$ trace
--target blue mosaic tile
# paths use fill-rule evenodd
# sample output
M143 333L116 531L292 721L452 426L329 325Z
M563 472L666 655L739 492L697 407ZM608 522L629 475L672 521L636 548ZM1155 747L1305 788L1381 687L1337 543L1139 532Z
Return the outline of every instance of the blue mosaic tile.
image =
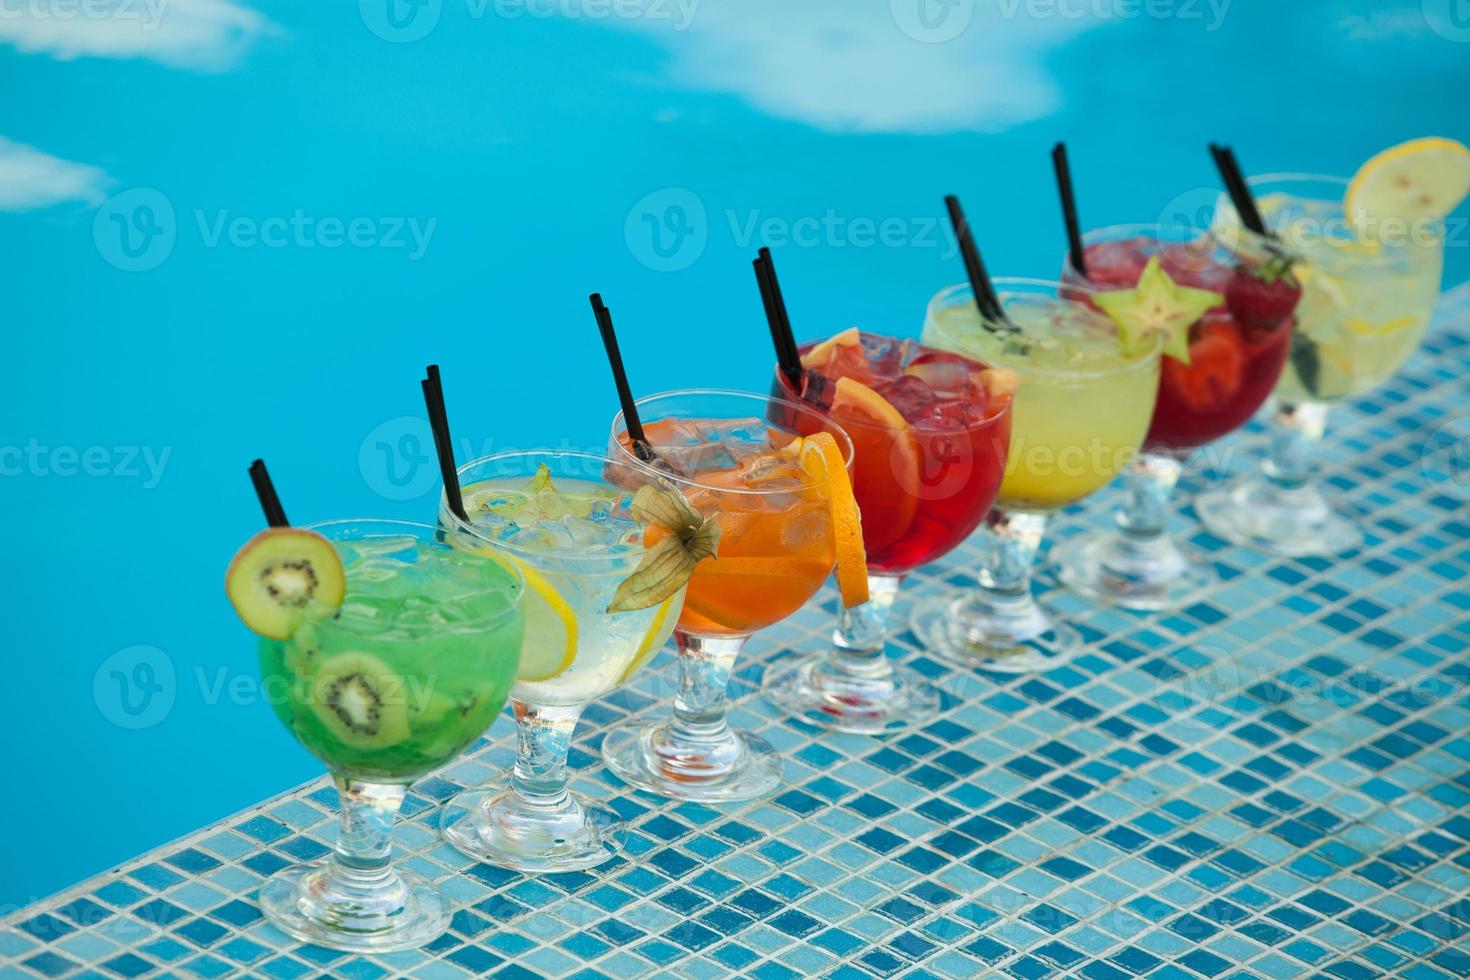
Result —
M785 750L792 779L767 801L717 808L668 802L620 788L597 761L602 729L631 715L659 712L666 679L649 677L587 710L571 761L633 826L628 857L589 873L536 878L460 860L432 831L439 802L508 761L511 728L503 718L470 755L417 786L405 806L399 857L440 882L458 903L450 932L424 950L366 958L293 943L263 922L253 901L262 876L328 853L338 801L325 779L263 804L0 921L0 976L334 976L365 980L391 976L619 977L660 971L689 977L973 977L1373 977L1444 978L1470 975L1470 665L1470 486L1436 470L1425 434L1470 404L1470 287L1448 296L1425 349L1381 392L1335 411L1319 469L1368 531L1366 547L1343 559L1282 559L1233 547L1194 527L1189 538L1216 566L1224 583L1202 601L1173 615L1145 616L1098 608L1051 590L1090 645L1080 658L1041 677L971 676L924 655L906 630L889 647L945 691L944 714L921 730L879 740L829 735L783 717L754 693L768 660L827 642L832 594L756 640L734 686L745 720ZM973 584L974 550L969 546L911 577L897 618L914 599ZM1111 522L1112 491L1058 519L1059 537ZM1229 440L1244 466L1255 465L1265 433L1258 420ZM1180 491L1193 494L1229 474L1186 471Z

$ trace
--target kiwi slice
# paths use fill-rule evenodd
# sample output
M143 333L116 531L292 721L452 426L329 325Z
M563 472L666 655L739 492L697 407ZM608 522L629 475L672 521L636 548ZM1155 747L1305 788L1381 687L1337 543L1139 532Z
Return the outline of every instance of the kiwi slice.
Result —
M302 529L283 527L264 530L247 542L232 559L226 577L226 591L238 615L253 632L272 639L287 639L313 610L329 611L340 606L345 593L345 576L340 558L331 543L321 535Z
M348 652L329 657L319 665L313 684L312 711L333 736L345 744L359 749L381 749L405 740L410 736L409 709L402 678L376 657L366 653Z

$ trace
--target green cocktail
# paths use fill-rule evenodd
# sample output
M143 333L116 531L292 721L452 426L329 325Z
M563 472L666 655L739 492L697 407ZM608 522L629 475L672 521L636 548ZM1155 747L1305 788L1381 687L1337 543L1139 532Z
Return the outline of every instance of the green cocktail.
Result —
M524 580L512 562L451 548L434 527L398 522L340 520L305 529L278 527L261 533L238 553L226 581L230 597L247 625L261 635L259 654L263 689L279 717L298 740L330 769L340 795L342 822L334 854L322 864L285 869L262 885L259 905L268 920L295 938L339 949L378 952L416 947L435 939L448 925L448 903L431 883L391 867L392 829L410 781L445 763L476 739L501 710L515 678L522 643Z
M365 779L406 783L446 762L480 736L503 708L515 678L522 625L511 616L489 632L475 625L496 617L519 586L503 564L435 546L420 549L417 538L404 536L334 542L347 577L347 595L336 616L305 622L287 640L260 639L261 680L279 717L301 744L335 771Z

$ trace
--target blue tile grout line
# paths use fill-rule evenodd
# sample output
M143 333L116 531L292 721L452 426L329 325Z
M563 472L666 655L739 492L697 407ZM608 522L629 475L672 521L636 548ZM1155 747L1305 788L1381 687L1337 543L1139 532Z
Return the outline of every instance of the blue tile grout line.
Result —
M1470 284L1446 294L1426 348L1387 387L1333 413L1319 470L1338 500L1369 532L1364 549L1336 560L1278 558L1220 543L1187 517L1173 522L1223 573L1220 588L1186 611L1151 616L1095 607L1041 579L1038 587L1091 641L1082 657L1040 676L1001 677L956 671L927 656L901 626L890 651L933 679L945 694L942 717L922 730L879 738L830 734L784 717L756 694L761 670L775 658L819 648L829 637L835 599L830 589L788 621L753 639L733 681L733 722L761 733L784 753L786 781L770 800L718 808L672 803L622 787L599 763L601 732L629 715L661 716L673 691L673 659L667 651L631 686L590 707L573 747L574 784L618 807L631 824L627 855L595 872L532 877L473 863L442 843L434 827L438 803L462 787L502 778L513 756L510 721L503 716L473 751L414 787L397 834L396 860L444 886L457 910L450 933L422 950L363 958L298 944L261 920L253 899L261 881L283 866L323 856L335 837L335 794L323 776L0 920L0 978L79 976L467 976L894 977L1458 977L1470 972L1470 471L1444 473L1445 459L1424 453L1434 432L1470 413ZM971 545L909 577L895 620L903 624L913 599L967 586L977 555ZM1259 419L1211 456L1234 476L1257 465L1263 437ZM1052 540L1108 525L1116 490L1056 520ZM1185 474L1180 501L1226 476L1205 465Z

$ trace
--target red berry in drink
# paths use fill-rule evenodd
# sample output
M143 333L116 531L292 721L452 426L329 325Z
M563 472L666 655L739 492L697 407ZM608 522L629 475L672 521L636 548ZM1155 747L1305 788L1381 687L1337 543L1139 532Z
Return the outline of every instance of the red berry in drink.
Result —
M1238 267L1226 289L1226 303L1233 318L1248 331L1264 332L1275 330L1291 318L1302 295L1301 285L1291 268L1291 259L1276 256L1257 267Z
M1245 347L1237 331L1228 323L1206 319L1195 327L1196 334L1189 344L1190 364L1185 364L1172 358L1162 360L1163 383L1180 400L1196 411L1205 412L1218 409L1227 403L1239 390L1244 379L1246 364Z

